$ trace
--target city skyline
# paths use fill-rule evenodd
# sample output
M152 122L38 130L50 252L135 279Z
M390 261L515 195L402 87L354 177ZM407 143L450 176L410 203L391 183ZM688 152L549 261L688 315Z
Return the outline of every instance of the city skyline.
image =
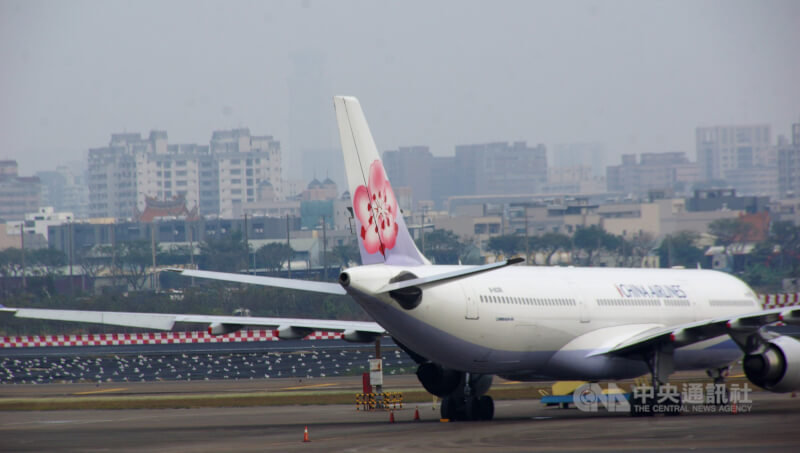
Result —
M404 3L260 3L174 2L170 4L97 2L0 2L0 53L8 67L0 85L0 158L18 160L22 175L53 169L52 162L83 161L88 149L106 142L109 132L168 130L174 143L203 143L211 130L247 127L277 137L284 149L288 178L300 173L302 147L338 148L330 96L346 92L362 99L381 151L425 143L435 156L452 155L456 145L502 141L542 142L550 149L561 143L603 143L609 164L618 162L620 154L683 151L694 161L695 127L763 123L772 126L773 137L787 134L800 117L800 61L792 56L800 41L800 5L794 2L552 3L508 2L498 6L480 2ZM313 126L313 139L301 144L297 137ZM318 73L302 74L305 67Z

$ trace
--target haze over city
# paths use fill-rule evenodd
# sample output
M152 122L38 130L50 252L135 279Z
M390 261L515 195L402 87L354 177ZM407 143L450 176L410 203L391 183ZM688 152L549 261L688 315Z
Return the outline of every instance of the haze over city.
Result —
M167 130L170 143L207 143L213 130L246 127L281 141L288 177L297 172L296 148L338 148L331 98L334 94L358 95L367 113L380 150L409 145L427 145L435 155L451 155L458 144L521 140L552 146L559 143L598 142L605 146L611 164L623 153L683 151L694 159L696 126L758 123L772 126L772 136L788 135L792 123L800 120L800 59L796 58L800 37L800 3L788 1L576 2L193 2L5 1L0 2L0 56L5 66L0 81L0 158L18 160L22 175L52 169L60 162L85 161L88 148L106 146L111 133Z

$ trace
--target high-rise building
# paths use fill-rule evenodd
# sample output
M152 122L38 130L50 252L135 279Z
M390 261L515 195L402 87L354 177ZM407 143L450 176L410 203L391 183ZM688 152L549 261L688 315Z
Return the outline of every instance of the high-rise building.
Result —
M729 170L749 168L759 166L776 166L776 156L771 145L770 127L766 125L746 125L744 126L724 126L704 127L696 129L696 142L697 162L700 168L700 176L702 180L715 180L726 179L725 172Z
M280 143L269 136L251 136L248 129L237 129L228 131L215 131L212 136L211 145L211 152L218 167L219 181L219 214L224 218L233 218L243 215L242 204L255 201L257 189L260 183L265 180L272 183L279 199L283 198L280 182L282 169Z
M383 156L383 164L389 179L394 187L407 187L411 189L412 205L420 201L435 199L432 193L433 175L433 164L434 158L427 146L412 146L410 147L400 147L396 150L384 151Z
M88 159L89 216L95 218L101 217L126 218L133 216L137 203L137 187L136 154L150 152L154 144L142 139L140 134L124 133L126 134L112 134L111 140L108 147L89 149Z
M800 197L800 123L796 123L792 125L792 140L791 144L787 144L779 145L777 150L778 156L778 187L779 197L791 198Z
M76 174L72 169L65 165L57 166L56 171L47 171L37 172L36 175L40 180L42 185L42 197L41 206L52 206L56 212L71 212L78 219L88 217L88 205L89 195L88 188L83 174Z
M24 219L27 213L36 212L40 206L41 196L41 184L38 177L22 177L18 175L18 166L16 160L5 160L0 162L0 219L5 220L20 220Z
M139 134L113 134L109 147L89 150L89 212L91 217L129 218L145 209L147 199L168 200L178 196L184 198L189 209L198 208L200 215L217 215L228 218L240 215L242 203L255 201L257 188L262 181L270 181L281 193L281 144L270 136L251 136L247 128L227 131L214 131L210 146L191 144L168 144L166 131L152 131L146 140Z
M589 167L594 176L605 176L606 160L606 152L603 144L599 143L571 143L567 144L557 144L553 146L551 157L551 167L572 168L585 167Z
M433 156L426 146L401 147L397 150L386 151L383 156L383 163L393 187L406 187L411 188L414 206L426 201L432 201L437 208L442 208L448 197L465 195L528 194L542 192L547 181L547 161L546 148L540 144L534 147L528 146L526 142L498 143L463 145L457 146L455 156Z
M630 194L640 198L646 197L650 191L665 189L672 192L687 192L691 189L691 185L699 179L699 170L697 164L690 162L684 152L666 152L662 153L642 153L638 163L636 155L632 154L622 155L622 164L607 167L607 189L612 192L619 192L627 195Z
M312 49L303 49L289 54L290 66L290 73L287 80L288 84L288 140L286 156L286 177L306 181L314 177L321 178L330 177L339 182L339 175L311 163L306 158L306 153L326 150L338 149L338 137L334 120L329 103L333 94L330 88L330 78L326 76L326 54ZM341 162L341 151L332 154ZM306 170L310 163L312 167L312 174L308 174Z
M538 193L547 182L547 152L545 146L541 144L530 148L525 141L510 143L503 142L456 146L455 159L456 174L459 179L460 195Z

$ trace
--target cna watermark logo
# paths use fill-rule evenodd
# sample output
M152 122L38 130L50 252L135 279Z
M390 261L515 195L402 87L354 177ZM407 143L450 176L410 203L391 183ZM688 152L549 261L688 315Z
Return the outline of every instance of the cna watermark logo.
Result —
M589 383L579 386L573 393L574 404L580 410L586 412L596 412L601 409L611 412L628 412L635 415L645 415L661 413L672 414L689 412L694 413L729 413L733 414L750 412L752 408L752 401L749 396L753 389L746 383L742 385L737 384L693 383L682 383L680 389L674 384L665 384L657 388L646 385L636 385L629 394L612 382L604 387L597 383Z
M610 382L604 390L599 383L588 383L577 387L573 393L573 400L576 407L580 410L586 412L597 412L601 407L610 412L630 412L630 404L624 391L615 384Z

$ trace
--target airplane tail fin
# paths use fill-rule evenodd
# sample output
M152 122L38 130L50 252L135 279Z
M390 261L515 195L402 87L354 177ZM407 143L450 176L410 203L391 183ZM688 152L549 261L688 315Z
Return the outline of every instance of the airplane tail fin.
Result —
M382 263L400 265L417 265L430 264L416 247L406 226L359 102L355 97L335 96L334 102L342 147L348 184L352 202L357 231L362 264L371 264Z

